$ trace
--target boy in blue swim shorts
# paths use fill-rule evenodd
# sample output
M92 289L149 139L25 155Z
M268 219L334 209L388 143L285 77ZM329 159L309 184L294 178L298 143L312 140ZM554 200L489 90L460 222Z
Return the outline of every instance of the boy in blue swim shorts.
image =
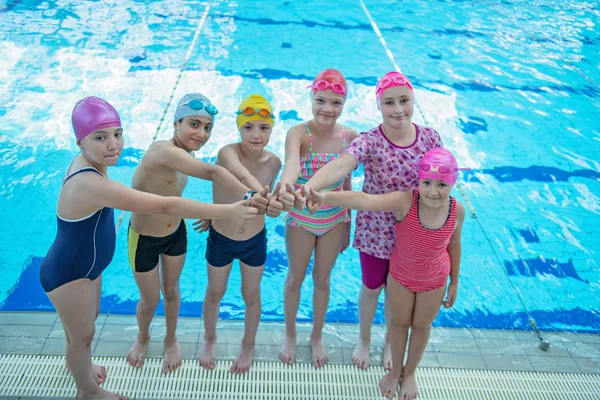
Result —
M216 351L216 328L220 303L225 293L231 268L234 260L239 259L242 279L242 294L245 304L245 330L241 345L241 350L229 372L240 374L249 370L253 360L256 334L261 314L260 284L267 254L267 241L264 215L258 215L253 221L242 227L238 224L223 220L214 220L209 230L206 253L208 268L208 284L203 305L203 318L205 331L203 351L199 359L200 365L207 369L215 369ZM245 185L270 199L266 214L272 217L278 216L283 206L267 192L265 185L273 186L281 167L281 162L278 156L264 149L269 141L274 122L274 117L271 106L266 99L258 95L251 95L240 104L236 121L241 137L241 141L224 147L218 152L217 163L229 171ZM213 204L229 204L237 201L222 183L213 182Z
M164 339L164 351L163 372L167 373L178 368L182 362L182 354L176 336L176 330L181 299L179 283L187 252L187 233L185 220L177 216L144 214L135 212L131 217L128 232L128 252L131 269L140 292L140 300L137 305L136 312L139 330L136 340L128 352L127 361L131 365L139 368L143 366L150 339L150 325L162 293L164 301L166 328ZM212 181L214 185L228 188L227 193L239 202L245 197L252 197L252 206L265 213L268 202L237 179L226 168L198 160L195 155L210 138L218 110L207 97L199 93L189 93L179 101L173 119L174 132L172 139L155 141L145 153L135 171L132 182L132 188L145 192L166 196L181 197L190 177Z

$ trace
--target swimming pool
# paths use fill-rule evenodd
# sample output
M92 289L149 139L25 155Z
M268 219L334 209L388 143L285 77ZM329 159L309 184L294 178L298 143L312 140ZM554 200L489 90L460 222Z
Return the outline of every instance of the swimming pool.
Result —
M129 185L136 164L152 141L197 28L201 30L174 96L175 103L186 91L202 91L222 110L211 139L198 155L212 161L220 147L237 139L233 113L242 98L255 91L271 99L277 119L269 147L283 158L284 134L289 127L311 116L306 84L321 70L330 67L343 71L349 82L349 97L340 121L362 132L380 122L373 95L376 78L397 66L413 80L419 105L413 121L434 127L468 171L463 173L464 191L478 217L465 219L459 298L453 310L442 310L435 324L441 326L511 329L529 329L528 312L542 329L600 333L600 273L598 269L600 164L596 159L600 149L600 70L600 13L593 2L505 1L355 1L323 8L320 1L224 2L170 1L8 1L0 2L1 76L0 195L0 310L48 310L52 309L38 282L38 267L56 231L55 208L62 175L76 151L69 121L74 102L91 93L110 100L121 113L126 133L126 150L110 176ZM268 221L269 253L263 281L263 320L283 320L283 284L287 266L283 233L283 218ZM104 278L102 312L133 314L138 293L125 255L127 216L118 233L117 253ZM341 255L334 269L328 321L356 322L360 271L357 252L352 249ZM190 233L189 255L181 278L182 315L201 316L206 280L204 253L206 234ZM243 319L239 272L234 268L221 309L221 318ZM185 196L210 202L210 184L191 179ZM306 279L298 319L311 320L312 282ZM172 103L157 137L169 138ZM354 175L354 190L361 189L361 171ZM381 303L376 319L383 320ZM466 199L455 189L458 200Z

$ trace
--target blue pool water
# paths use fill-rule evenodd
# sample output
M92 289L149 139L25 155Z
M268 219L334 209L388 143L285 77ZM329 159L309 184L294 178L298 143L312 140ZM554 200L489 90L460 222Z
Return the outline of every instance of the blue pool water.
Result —
M294 124L311 117L306 86L319 70L330 67L343 71L351 87L341 122L363 132L381 121L372 95L377 78L397 65L414 81L419 108L413 121L435 127L463 166L472 168L462 174L464 193L453 193L464 203L466 194L478 217L465 220L459 299L452 310L442 310L435 324L442 326L529 330L528 311L541 329L600 333L600 278L598 253L600 213L600 69L600 12L595 2L575 1L423 1L354 1L321 7L322 1L225 1L210 3L187 0L159 1L34 1L0 0L0 210L0 310L52 310L38 282L38 266L55 236L55 207L63 173L77 150L68 121L75 100L93 94L110 100L121 113L126 133L126 149L119 164L110 171L112 178L129 184L135 167L154 135L195 32L205 12L207 16L176 91L175 101L188 91L202 91L222 110L212 137L198 156L211 162L221 146L237 140L233 112L243 97L257 91L271 99L278 119L268 148L283 157L285 131ZM128 213L118 233L117 253L104 278L102 312L132 314L139 295L127 262L125 241ZM270 249L263 282L263 320L283 320L282 289L287 267L282 218L268 221ZM328 321L356 322L360 271L356 250L351 249L340 256L334 270ZM191 233L188 260L181 279L182 315L200 316L206 283L205 234ZM239 271L234 270L221 310L223 318L243 319ZM210 202L210 184L191 179L185 196ZM298 319L311 320L312 282L306 279ZM157 137L169 138L172 104ZM360 190L361 170L354 175L354 189ZM376 319L383 320L381 303Z

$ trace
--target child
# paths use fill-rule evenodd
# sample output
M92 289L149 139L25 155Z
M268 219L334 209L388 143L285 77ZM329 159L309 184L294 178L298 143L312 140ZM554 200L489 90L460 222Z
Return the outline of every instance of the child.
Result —
M112 105L96 97L86 97L75 104L72 116L72 122L78 146L81 151L71 163L63 180L57 207L57 236L40 266L40 283L56 309L64 329L67 343L67 365L73 375L77 388L76 399L127 399L97 386L106 378L106 370L91 363L91 345L95 330L94 322L98 315L103 270L109 265L113 257L116 243L114 208L148 214L156 213L181 216L187 218L230 218L241 224L250 221L257 213L257 209L248 207L249 201L241 201L233 205L221 205L205 204L176 197L163 197L135 190L108 178L106 169L118 162L123 146L123 132L119 115Z
M221 221L213 221L209 231L206 253L208 268L208 284L203 305L204 337L204 348L199 360L200 365L207 369L214 369L216 356L216 327L220 303L225 293L233 261L239 259L242 278L242 295L246 307L245 316L245 330L241 345L241 351L231 367L230 372L240 374L247 372L252 365L256 334L261 314L260 284L267 254L267 241L265 223L265 218L261 214L251 223L242 228L238 224ZM273 184L277 177L281 167L281 161L274 153L264 150L270 139L274 121L271 105L264 97L254 94L242 102L237 113L237 126L241 136L240 142L223 147L218 154L217 163L231 172L238 179L253 190L262 192L262 196L267 196L268 186ZM218 204L228 204L236 200L225 184L214 182L213 187L213 203ZM270 207L267 215L275 217L281 212L281 208L272 213Z
M389 398L393 397L401 380L399 399L414 399L419 395L415 372L428 342L432 323L438 313L441 304L448 308L453 306L457 293L461 253L461 232L464 219L464 207L449 194L458 177L458 168L454 156L445 149L437 148L426 153L418 165L418 189L410 192L397 191L384 194L373 195L360 192L326 192L320 193L310 190L310 201L316 204L326 203L361 210L395 211L395 244L390 259L390 271L387 281L391 318L389 322L393 368L379 383L383 395ZM403 363L409 327L411 331L406 365ZM450 282L447 291L447 300L443 300L449 274Z
M187 251L187 232L185 221L178 216L132 213L128 233L129 259L136 283L140 291L140 299L136 308L139 331L135 342L128 352L127 359L130 364L138 368L142 366L150 339L149 328L160 298L161 289L163 294L166 324L166 333L164 339L164 350L163 373L175 370L181 365L182 356L175 333L181 301L179 282ZM196 159L193 152L198 150L209 140L218 111L208 98L198 93L189 93L180 100L174 113L174 133L172 139L154 142L145 153L133 176L132 188L164 196L181 196L188 182L188 175L226 186L238 201L252 191L224 168ZM253 191L253 206L265 213L267 200Z
M417 173L409 167L419 160L429 150L443 146L439 134L433 129L416 125L411 121L414 111L414 93L412 85L406 76L398 72L390 72L383 76L377 84L375 92L378 108L381 112L383 122L369 131L361 133L350 145L339 158L326 165L309 180L305 187L319 190L348 175L362 163L364 168L364 175L363 193L378 194L396 191L412 191L418 184ZM356 218L356 228L353 245L360 253L360 262L362 274L362 285L358 301L359 305L360 336L352 356L353 363L359 368L368 369L371 338L371 328L377 307L379 295L385 286L389 268L389 261L394 243L394 217L392 212L358 211ZM390 371L392 364L389 337L386 333L383 355L383 368ZM385 313L387 318L389 312L386 299Z
M322 335L330 294L330 280L331 272L338 255L348 247L350 235L350 211L342 208L329 206L322 207L317 214L313 215L304 209L303 200L293 194L291 184L297 189L306 182L321 168L331 161L336 159L357 136L355 131L337 123L345 104L347 92L346 80L340 72L334 69L327 69L318 74L310 88L313 118L309 121L292 127L287 134L285 146L286 160L280 183L282 188L278 191L278 199L289 213L286 217L285 235L289 266L284 289L284 315L286 327L286 336L279 355L282 362L290 365L295 361L296 331L296 320L301 294L301 289L311 257L314 252L313 279L314 284L313 305L313 327L311 335L312 365L317 368L327 364L328 357L322 342ZM351 190L351 181L347 174L329 183L327 190Z

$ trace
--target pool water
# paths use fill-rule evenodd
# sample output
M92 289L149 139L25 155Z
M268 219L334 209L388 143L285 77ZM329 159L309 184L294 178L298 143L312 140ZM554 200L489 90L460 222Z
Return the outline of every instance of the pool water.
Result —
M169 1L8 1L0 2L0 118L0 238L0 310L52 310L38 282L38 267L56 233L55 206L64 172L76 152L69 115L76 100L91 94L108 99L120 112L126 133L126 148L118 165L109 171L112 178L129 185L135 167L155 135L162 140L171 136L174 104L185 92L200 91L212 99L221 112L210 140L197 156L211 163L220 147L238 139L234 113L240 101L253 92L270 98L277 118L268 149L283 157L286 130L311 116L307 86L321 69L337 68L347 76L350 92L340 122L364 132L381 122L373 95L377 78L397 66L413 80L418 104L413 121L436 129L464 167L472 168L461 174L463 192L453 192L459 201L469 202L477 216L465 219L459 298L454 308L442 311L434 324L441 326L529 330L529 315L541 329L600 333L600 279L598 250L600 214L600 112L600 12L594 2L506 1L354 1L322 6L322 1L225 2ZM118 233L116 255L104 275L102 312L133 314L139 295L126 257L127 212ZM287 268L282 217L268 220L269 253L262 284L263 320L283 320L283 285ZM328 321L358 322L357 300L361 282L357 250L349 249L340 256L333 271ZM189 231L189 254L181 279L182 315L200 316L207 281L204 255L206 235ZM221 318L243 319L239 269L234 267L221 309ZM309 268L297 319L312 320L312 285ZM191 178L185 197L211 202L210 183ZM201 29L171 102L170 97L197 29ZM353 174L354 190L362 188L362 169ZM375 319L383 323L382 301Z

